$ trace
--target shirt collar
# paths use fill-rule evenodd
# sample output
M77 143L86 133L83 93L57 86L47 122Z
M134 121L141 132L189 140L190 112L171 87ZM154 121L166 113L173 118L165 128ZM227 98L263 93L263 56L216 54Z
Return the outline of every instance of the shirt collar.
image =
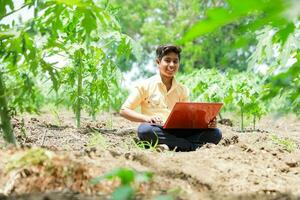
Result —
M156 74L158 75L155 75L155 83L158 84L159 84L164 86L164 82L163 84L160 74ZM175 89L178 85L178 84L174 76L172 80L172 85L170 90L169 91L173 90L174 87Z

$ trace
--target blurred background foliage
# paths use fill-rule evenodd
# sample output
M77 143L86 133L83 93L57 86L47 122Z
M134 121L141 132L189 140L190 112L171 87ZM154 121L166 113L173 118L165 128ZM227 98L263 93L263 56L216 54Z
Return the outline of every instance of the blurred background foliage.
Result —
M300 6L297 0L250 0L241 2L237 0L223 0L183 1L179 0L173 1L150 1L146 0L138 1L130 0L126 1L112 0L114 6L123 31L139 42L142 47L142 59L133 60L141 66L141 72L150 61L155 59L153 52L158 45L177 42L183 49L180 72L184 74L191 74L182 82L190 87L193 99L198 101L207 88L208 82L204 83L210 75L196 73L195 69L213 69L226 73L233 70L242 74L246 77L261 78L260 84L264 89L259 98L269 101L274 98L286 100L277 106L280 111L299 113L299 71L299 44L300 39L299 26ZM216 74L213 80L221 86L230 84L222 82ZM123 70L129 70L133 63L125 62ZM195 88L188 84L189 82L200 85ZM232 99L233 106L237 104Z
M186 32L195 23L203 18L208 10L220 6L225 6L225 2L218 0L205 0L201 1L197 0L186 1L182 0L170 1L156 1L142 0L138 1L132 0L112 0L111 2L115 7L119 21L122 27L122 31L139 42L142 47L141 58L133 61L138 63L143 66L155 58L153 53L158 45L163 44L174 43L182 38ZM186 42L181 45L183 49L181 64L181 71L189 72L196 68L217 68L223 70L227 68L234 68L241 71L247 69L247 59L250 54L249 47L254 44L255 35L252 33L248 33L247 37L251 42L244 46L239 48L234 48L236 45L235 40L239 35L240 26L245 22L241 21L236 23L229 24L215 31L191 41ZM124 62L123 70L129 70L132 65L132 59L131 62Z

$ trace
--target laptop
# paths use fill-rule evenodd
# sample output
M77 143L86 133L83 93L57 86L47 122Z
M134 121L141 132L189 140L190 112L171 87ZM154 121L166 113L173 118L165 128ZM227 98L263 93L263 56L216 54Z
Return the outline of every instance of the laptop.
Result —
M172 128L181 129L195 129L208 128L208 124L216 117L220 110L223 105L223 103L205 103L185 102L177 102L173 108L171 112L163 126L164 129L174 129Z

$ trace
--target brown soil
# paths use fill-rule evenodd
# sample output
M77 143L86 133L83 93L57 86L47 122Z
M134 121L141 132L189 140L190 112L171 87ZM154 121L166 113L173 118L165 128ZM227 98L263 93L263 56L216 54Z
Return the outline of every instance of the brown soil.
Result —
M19 147L4 147L3 141L0 141L1 148L0 153L0 199L100 199L109 199L112 192L119 184L119 180L107 180L95 185L90 184L91 179L117 168L127 167L140 171L150 171L154 174L153 179L149 182L134 185L137 199L153 199L159 196L168 195L176 199L300 199L300 120L294 117L288 117L276 119L268 118L261 120L256 131L252 132L237 132L237 127L233 126L219 125L223 133L223 138L219 145L208 144L194 152L175 152L171 151L159 152L152 149L146 150L138 148L134 142L137 124L123 119L116 114L102 114L96 121L92 121L87 117L82 117L82 128L77 129L74 125L74 119L72 114L68 112L63 112L58 116L53 114L45 113L39 116L27 115L18 117L13 120L14 129L19 143ZM289 138L293 140L295 145L289 153L287 146L271 138L276 135L280 138ZM24 154L28 155L25 161L14 161Z

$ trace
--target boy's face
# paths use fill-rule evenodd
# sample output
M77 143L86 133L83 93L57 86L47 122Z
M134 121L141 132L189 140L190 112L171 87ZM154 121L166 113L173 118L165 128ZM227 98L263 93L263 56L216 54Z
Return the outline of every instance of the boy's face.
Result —
M163 56L161 60L156 60L161 76L162 75L166 77L171 78L175 75L178 70L179 66L179 58L177 54L173 52L171 52Z

